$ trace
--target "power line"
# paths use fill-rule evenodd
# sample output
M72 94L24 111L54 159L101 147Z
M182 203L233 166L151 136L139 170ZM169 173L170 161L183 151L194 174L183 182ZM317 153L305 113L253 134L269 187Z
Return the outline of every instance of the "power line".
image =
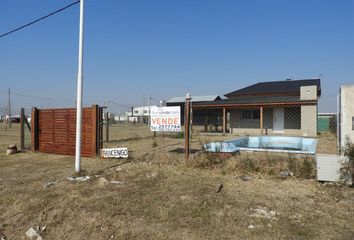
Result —
M81 1L79 0L77 1L72 3L62 8L48 14L31 22L17 28L0 35L0 38L4 37L8 35L18 31L29 26L34 24L49 17L67 9L79 3Z
M160 103L160 101L151 97L150 96L150 100L152 100L158 103Z
M114 104L115 105L123 107L130 108L131 106L130 105L120 104L113 101L109 101L109 102Z
M71 100L59 98L48 97L42 96L38 96L23 94L21 93L11 92L11 95L23 97L28 98L35 99L48 100L57 101L68 102L72 102ZM6 95L9 93L2 90L0 90L0 94Z

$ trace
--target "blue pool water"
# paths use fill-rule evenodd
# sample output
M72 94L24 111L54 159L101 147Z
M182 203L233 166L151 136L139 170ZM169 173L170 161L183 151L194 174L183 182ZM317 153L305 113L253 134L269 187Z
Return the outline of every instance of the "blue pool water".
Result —
M204 145L204 149L209 152L236 152L240 150L249 151L261 151L284 152L295 153L312 154L316 154L317 147L318 141L316 138L292 137L284 136L245 136L242 137L222 142L212 142Z

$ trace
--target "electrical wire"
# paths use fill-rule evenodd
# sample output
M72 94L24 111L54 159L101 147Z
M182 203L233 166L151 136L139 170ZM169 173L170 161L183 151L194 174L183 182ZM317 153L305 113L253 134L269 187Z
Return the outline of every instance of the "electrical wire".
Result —
M79 3L81 1L79 0L77 1L72 3L62 8L48 14L44 16L26 24L12 30L0 35L0 38L4 37L20 30L36 23L49 17L67 9Z
M110 100L109 103L111 103L115 105L128 108L132 107L129 105L120 104Z
M160 101L151 97L150 96L150 100L152 100L158 103L160 103Z
M67 102L72 102L71 100L58 98L48 97L42 96L26 95L28 94L17 93L12 91L11 94L11 96L18 96L27 98L36 99L46 100L50 100L54 101L54 100L58 101ZM0 89L0 94L3 95L8 95L8 92L1 90Z

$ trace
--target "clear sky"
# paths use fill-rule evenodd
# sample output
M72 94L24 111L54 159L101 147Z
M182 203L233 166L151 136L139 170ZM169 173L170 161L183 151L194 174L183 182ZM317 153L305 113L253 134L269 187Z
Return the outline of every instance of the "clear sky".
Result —
M341 84L354 84L354 1L348 0L242 0L85 0L84 105L96 103L103 105L107 98L111 103L113 111L120 111L125 108L116 104L139 106L147 102L147 95L157 99L167 99L174 96L182 96L189 92L193 95L224 94L258 82L291 79L315 78L321 75L323 92L320 102L320 112L336 112L336 95ZM33 106L48 107L74 106L76 97L79 15L79 4L69 9L23 30L0 39L0 107L7 104L7 89L12 88L12 107L16 112L22 105L27 109ZM73 2L68 0L0 0L0 34L26 23Z

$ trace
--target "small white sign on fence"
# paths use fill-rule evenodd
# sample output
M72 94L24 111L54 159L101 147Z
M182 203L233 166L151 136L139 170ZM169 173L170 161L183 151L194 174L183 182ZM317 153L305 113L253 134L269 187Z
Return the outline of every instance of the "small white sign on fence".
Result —
M172 107L151 107L150 112L150 120L151 118L150 127L151 131L168 131L177 132L181 131L181 124L180 107L178 106L174 106Z
M101 149L101 157L106 158L128 158L128 148L111 148L107 149Z

